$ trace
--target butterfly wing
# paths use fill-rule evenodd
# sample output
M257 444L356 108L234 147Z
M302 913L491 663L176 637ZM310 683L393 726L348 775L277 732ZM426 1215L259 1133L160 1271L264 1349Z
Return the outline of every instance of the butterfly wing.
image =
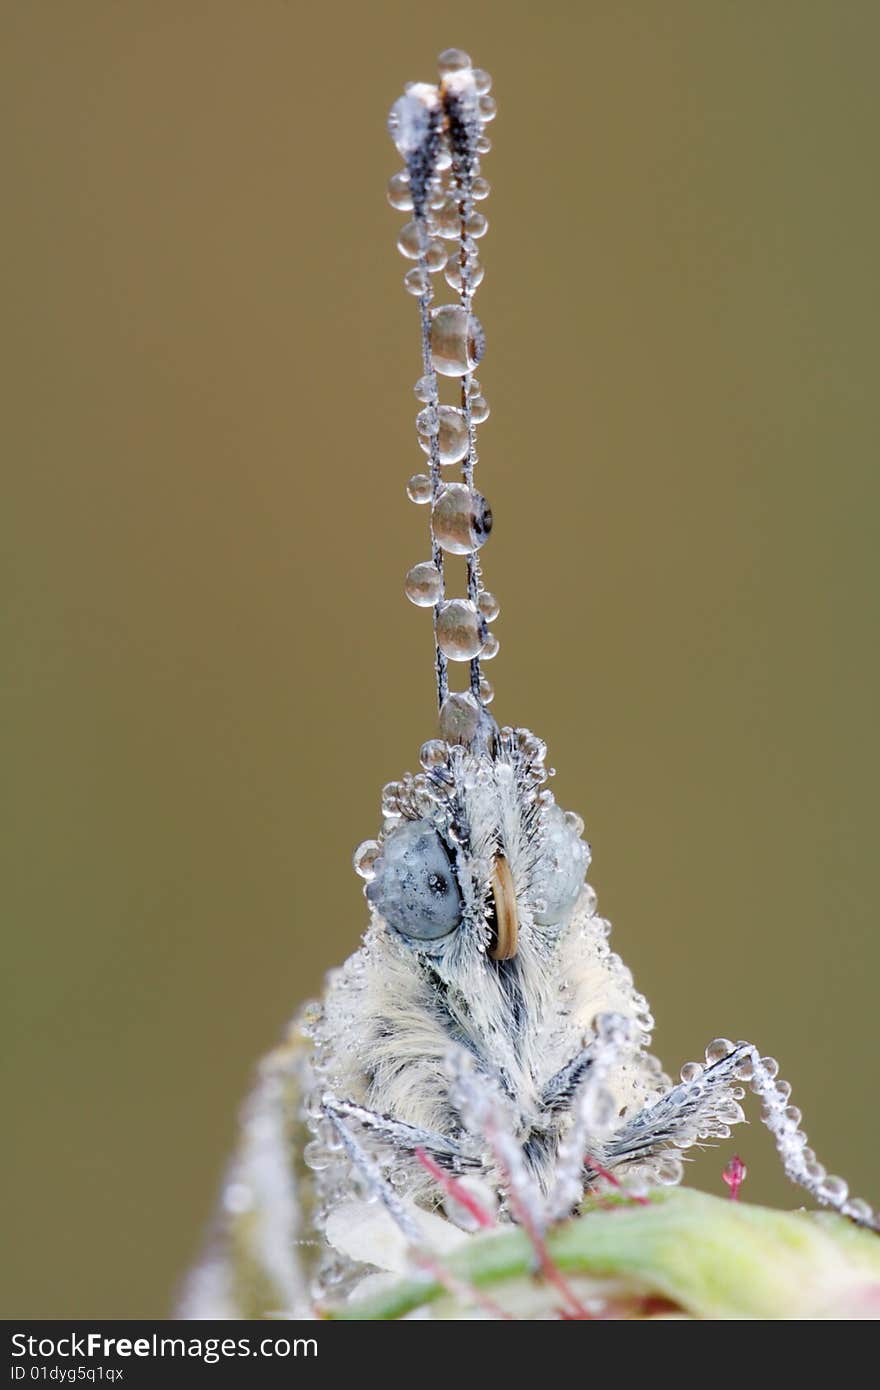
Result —
M302 1114L303 1095L308 1084L308 1042L295 1024L284 1042L261 1061L255 1085L242 1110L238 1146L225 1176L217 1213L206 1251L185 1285L177 1314L183 1319L255 1319L273 1316L306 1316L309 1311L310 1254L314 1251L315 1234L311 1227L311 1181L301 1154L309 1136Z

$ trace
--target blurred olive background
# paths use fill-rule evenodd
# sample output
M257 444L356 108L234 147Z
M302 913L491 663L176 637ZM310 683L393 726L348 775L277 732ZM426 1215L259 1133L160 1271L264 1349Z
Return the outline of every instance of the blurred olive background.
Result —
M383 189L399 162L385 132L385 111L407 80L432 78L437 50L459 43L493 73L500 111L484 170L494 185L479 307L490 345L479 374L494 412L481 433L479 479L497 515L484 570L503 607L495 712L548 738L560 802L585 814L601 905L658 1018L657 1048L673 1071L717 1034L749 1038L780 1058L819 1154L860 1192L880 1198L876 1111L876 930L878 512L878 6L871 0L701 0L309 5L281 0L3 0L4 387L5 923L4 1316L163 1315L201 1240L252 1066L329 967L355 948L367 916L349 854L377 829L379 792L433 733L430 620L402 598L404 570L427 554L426 517L403 493L421 458L414 434L417 322ZM736 1133L752 1199L797 1205L760 1125ZM733 1144L700 1157L692 1178L715 1192Z

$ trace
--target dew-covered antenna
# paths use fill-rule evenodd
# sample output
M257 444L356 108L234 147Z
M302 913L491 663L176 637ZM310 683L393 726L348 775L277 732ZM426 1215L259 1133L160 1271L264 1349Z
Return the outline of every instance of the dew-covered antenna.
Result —
M388 200L395 209L413 212L396 242L402 255L416 263L404 276L404 287L419 300L423 370L414 390L421 407L415 420L420 444L429 458L430 472L413 475L406 489L411 501L431 507L432 559L415 564L406 575L405 592L414 605L433 608L436 682L441 731L449 741L469 741L485 717L482 712L495 696L490 682L482 675L481 662L496 656L500 643L487 627L500 614L496 598L483 587L479 551L492 529L492 514L484 498L474 489L477 429L490 412L474 372L484 353L484 334L471 305L484 274L475 243L487 231L488 221L476 205L489 194L489 185L481 174L480 159L491 147L483 127L497 114L489 74L473 67L467 53L449 48L438 57L439 84L410 84L389 112L389 132L406 165L388 181ZM466 597L447 597L447 556L466 558ZM448 662L469 662L469 689L450 693ZM442 270L450 287L458 292L458 302L435 305L432 277ZM459 382L456 404L440 402L440 378ZM443 473L460 464L460 481Z

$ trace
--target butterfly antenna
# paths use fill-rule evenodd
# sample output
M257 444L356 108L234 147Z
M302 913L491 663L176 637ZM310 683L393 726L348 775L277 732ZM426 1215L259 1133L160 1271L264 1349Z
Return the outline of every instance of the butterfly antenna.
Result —
M474 67L463 51L449 48L439 58L439 84L411 84L390 110L389 132L406 166L389 180L388 197L393 208L413 213L398 237L399 252L415 264L404 274L404 287L419 300L423 372L414 389L421 407L415 420L419 442L429 459L429 472L413 475L406 490L412 502L431 505L431 559L414 565L406 575L405 592L414 605L433 608L436 683L441 731L448 740L469 742L486 718L484 710L495 694L480 665L497 654L499 641L487 628L500 612L496 598L483 587L479 552L492 528L492 512L474 486L478 427L490 414L474 372L485 351L484 334L473 312L473 298L484 274L477 255L477 242L489 225L478 205L490 192L481 172L480 159L491 147L483 127L496 115L489 74ZM446 590L451 556L465 557L466 597L448 597ZM449 691L449 661L469 664L468 689ZM459 294L457 302L435 305L434 278L442 271L449 286ZM441 383L456 381L455 404L441 402ZM460 478L448 471L460 464Z

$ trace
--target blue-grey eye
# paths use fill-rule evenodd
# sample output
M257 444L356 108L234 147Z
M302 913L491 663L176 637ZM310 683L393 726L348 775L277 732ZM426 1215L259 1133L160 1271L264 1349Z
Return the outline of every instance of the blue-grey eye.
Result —
M585 875L590 862L589 846L579 837L583 826L578 817L566 815L557 805L551 805L545 814L543 828L543 852L533 880L535 895L541 902L541 906L534 914L535 921L542 926L561 926L567 921L583 887Z
M388 925L406 937L420 941L435 941L448 935L460 924L462 907L460 892L448 851L435 829L426 821L406 822L389 835L375 864L375 876L366 888L366 896Z

